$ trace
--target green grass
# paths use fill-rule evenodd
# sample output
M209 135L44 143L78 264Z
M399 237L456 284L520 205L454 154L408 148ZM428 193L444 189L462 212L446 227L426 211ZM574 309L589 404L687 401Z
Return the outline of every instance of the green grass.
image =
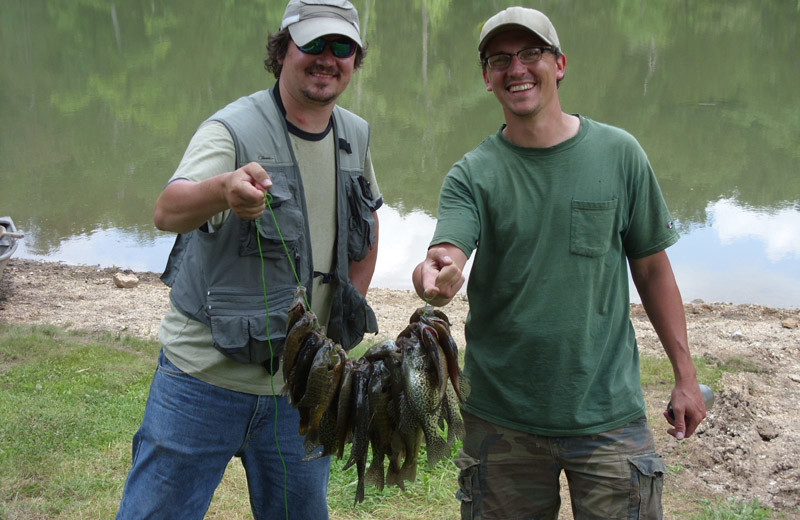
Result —
M764 520L775 518L770 510L763 508L757 499L747 502L739 501L732 499L721 500L713 501L703 500L704 510L699 514L690 520Z
M22 327L0 324L0 499L0 520L114 518L130 462L130 441L140 422L159 349L158 343L117 335L66 332L56 327ZM367 486L364 502L355 506L356 469L341 470L345 460L333 460L329 492L331 520L360 519L458 519L458 505L455 499L457 471L451 461L443 461L430 470L422 447L416 482L406 484L406 492L390 486L381 491ZM230 464L206 517L226 520L251 518L244 473L237 459ZM779 518L756 502L712 501L687 496L696 506L696 520L755 520ZM668 391L672 380L671 368L666 360L642 358L643 383L648 390ZM713 387L725 371L754 370L746 364L734 361L714 368L696 360L700 380ZM359 357L369 345L360 345L349 355ZM452 451L454 457L461 447L457 442Z

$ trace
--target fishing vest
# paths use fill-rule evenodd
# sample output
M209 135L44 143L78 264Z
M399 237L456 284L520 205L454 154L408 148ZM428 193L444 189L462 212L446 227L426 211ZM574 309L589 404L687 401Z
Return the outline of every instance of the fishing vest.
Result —
M269 365L270 348L267 342L267 324L274 358L281 354L286 333L287 313L297 287L295 272L306 289L309 302L314 298L311 289L314 276L323 276L323 283L334 283L331 314L326 335L349 350L360 342L365 332L377 333L377 321L373 311L349 279L350 262L364 259L375 239L375 222L372 212L372 196L369 184L363 174L369 139L369 126L363 119L336 105L333 111L333 126L336 160L337 236L335 243L334 266L322 266L318 273L313 266L308 217L302 179L290 141L285 119L270 89L238 99L208 118L226 125L234 141L237 169L250 162L257 162L267 171L272 182L270 206L258 220L242 220L232 212L217 231L209 233L206 225L189 233L178 235L161 280L171 287L170 300L182 313L210 327L214 347L237 362Z

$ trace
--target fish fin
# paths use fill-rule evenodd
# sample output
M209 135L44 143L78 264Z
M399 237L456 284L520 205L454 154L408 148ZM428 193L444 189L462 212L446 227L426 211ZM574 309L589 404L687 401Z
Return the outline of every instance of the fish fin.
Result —
M367 484L377 487L381 492L384 488L385 482L383 460L384 456L381 453L379 458L376 454L366 471L364 480L366 485Z
M430 435L426 434L425 437L427 456L427 460L430 468L434 468L439 461L445 459L449 456L450 451L444 439L437 434Z

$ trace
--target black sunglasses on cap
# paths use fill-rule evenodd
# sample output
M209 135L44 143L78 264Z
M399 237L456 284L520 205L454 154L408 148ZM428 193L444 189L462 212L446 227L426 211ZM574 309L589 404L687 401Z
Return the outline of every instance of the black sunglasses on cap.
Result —
M338 58L347 58L353 55L355 52L357 44L353 41L347 38L342 38L334 40L327 40L323 37L319 37L302 46L297 46L301 51L308 54L317 55L322 53L327 45L329 46L333 55Z

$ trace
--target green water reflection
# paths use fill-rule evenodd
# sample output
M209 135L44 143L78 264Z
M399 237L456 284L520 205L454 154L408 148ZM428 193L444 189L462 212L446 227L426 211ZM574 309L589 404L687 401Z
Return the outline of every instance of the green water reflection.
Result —
M177 164L195 127L215 110L235 98L273 84L262 64L267 31L279 26L284 0L124 0L0 0L0 214L10 214L28 233L27 247L44 255L66 237L101 229L133 230L147 240L157 235L152 226L152 203ZM763 211L800 207L800 66L800 6L796 0L684 0L614 1L561 0L537 2L555 23L568 60L567 75L560 89L563 109L626 128L641 141L652 162L668 202L683 230L706 224L708 205L724 197ZM373 157L386 203L403 213L416 209L434 215L439 185L449 166L502 123L502 114L491 93L485 92L474 46L480 21L513 2L477 0L356 0L370 52L341 102L371 121Z

